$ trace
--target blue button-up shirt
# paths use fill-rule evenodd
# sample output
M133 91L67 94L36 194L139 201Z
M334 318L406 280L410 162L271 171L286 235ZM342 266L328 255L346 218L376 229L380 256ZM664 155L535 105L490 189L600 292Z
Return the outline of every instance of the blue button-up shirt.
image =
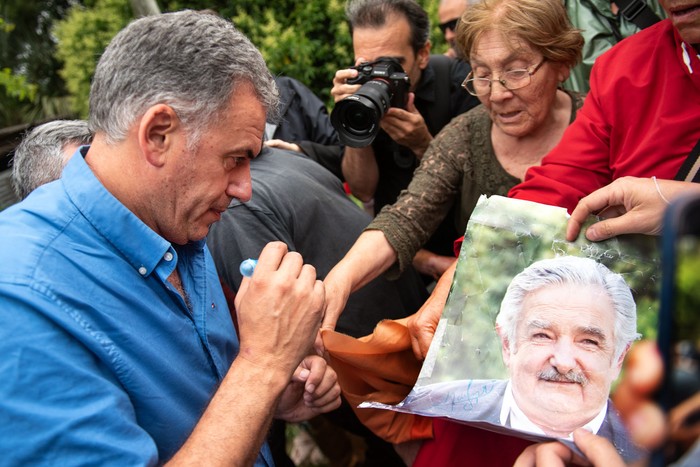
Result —
M0 450L3 464L150 465L165 462L181 447L200 418L238 351L237 339L211 256L203 241L181 246L173 245L155 233L104 188L81 156L86 146L69 161L61 179L37 189L26 200L0 213ZM167 279L177 266L189 306ZM273 464L266 444L258 457L257 465Z

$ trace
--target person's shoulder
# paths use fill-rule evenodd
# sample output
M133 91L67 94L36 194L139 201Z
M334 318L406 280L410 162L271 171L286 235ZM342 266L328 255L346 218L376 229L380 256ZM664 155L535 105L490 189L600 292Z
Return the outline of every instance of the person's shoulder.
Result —
M586 93L581 92L567 89L562 89L571 99L574 105L575 109L579 109L582 107L586 97Z
M609 400L604 421L597 434L610 440L618 451L624 454L626 459L639 459L648 453L634 442L627 428L624 424L619 414L611 401Z
M297 88L302 88L303 84L297 80L291 77L280 75L274 78L275 83L278 89L281 94L290 93L294 93Z
M278 87L285 87L292 88L298 90L305 90L310 92L309 88L300 81L295 78L289 76L279 75L274 77L275 82Z
M449 77L450 81L461 85L462 82L471 70L469 63L461 59L451 57L441 54L431 54L428 66L431 69L430 73L435 73L437 76L447 72Z
M47 266L54 268L64 255L60 251L71 243L61 240L70 235L72 222L78 215L72 204L63 199L62 192L59 188L59 181L38 188L23 201L8 208L0 214L0 236L3 240L0 244L0 264L13 267L3 267L1 275L5 277L11 275L18 282L33 281L37 274L37 270Z
M446 57L451 61L451 65L452 71L460 76L466 76L471 70L471 66L467 61L460 58L454 58Z
M75 213L75 209L60 185L61 181L53 181L38 188L22 201L9 207L0 213L0 229L3 233L2 239L11 238L36 240L43 243L47 241L43 232L58 231L64 229L66 224ZM5 246L7 242L0 242L0 247Z
M591 70L589 99L592 98L602 106L610 105L614 106L622 96L635 95L638 100L640 95L645 95L677 79L683 71L677 52L678 46L670 20L664 20L623 40L597 58ZM617 111L611 106L604 111L613 116ZM619 115L628 115L626 111Z
M263 209L267 209L274 205L280 206L285 205L292 209L308 207L303 204L330 201L343 203L346 199L340 180L327 169L315 161L303 154L275 148L266 148L261 154L251 162L251 175L253 186L253 197L246 205Z
M488 111L484 105L478 105L456 116L451 119L451 120L438 135L437 137L445 138L455 134L463 134L465 131L472 132L478 127L490 128L491 122Z
M325 178L327 170L304 154L292 151L276 148L270 148L266 147L251 163L251 175L255 179L261 176L269 177L275 175L281 177L286 177L291 184L293 179L299 184L299 178L306 180L306 183L313 183L317 182L319 178Z
M632 35L627 37L605 52L596 60L596 65L601 66L622 63L634 65L636 63L642 63L648 61L650 55L661 45L668 43L674 43L673 32L673 27L670 20L666 19L659 22Z
M282 93L291 95L295 94L304 99L316 101L321 101L313 92L310 88L300 81L295 78L287 76L275 76L275 82Z

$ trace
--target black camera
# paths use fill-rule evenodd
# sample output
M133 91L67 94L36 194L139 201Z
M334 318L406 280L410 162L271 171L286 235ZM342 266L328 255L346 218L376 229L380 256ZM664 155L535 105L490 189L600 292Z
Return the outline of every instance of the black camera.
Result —
M359 90L354 94L337 102L331 114L331 123L338 133L341 142L350 147L365 147L372 143L380 128L379 124L387 110L391 107L405 108L407 101L410 84L410 79L396 59L392 58L381 57L375 61L362 63L352 68L358 70L358 77L347 80L347 84L362 84Z

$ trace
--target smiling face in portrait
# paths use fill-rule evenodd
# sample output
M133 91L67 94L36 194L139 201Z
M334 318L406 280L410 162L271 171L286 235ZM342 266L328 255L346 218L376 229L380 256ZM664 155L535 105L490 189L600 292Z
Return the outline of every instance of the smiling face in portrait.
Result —
M511 137L524 137L536 132L552 121L558 85L568 77L568 70L566 66L545 60L530 78L530 84L522 88L512 91L495 81L491 84L491 93L477 97L488 110L496 129ZM544 57L524 41L516 39L509 41L499 32L490 29L480 37L471 51L470 60L474 78L498 79L507 71L519 69L532 69L543 61Z
M210 225L219 220L233 198L248 201L251 196L250 160L261 151L266 112L249 84L241 83L234 92L227 108L208 128L204 129L198 143L194 149L187 146L187 137L178 138L172 149L171 160L168 165L162 191L173 195L163 197L158 231L169 241L180 244L202 239L207 235Z
M619 373L623 356L615 359L615 313L612 302L600 286L558 285L547 285L527 295L516 324L514 343L503 342L503 356L510 373L515 401L532 422L541 427L546 433L556 436L565 436L577 427L581 427L598 415L607 402L611 385Z

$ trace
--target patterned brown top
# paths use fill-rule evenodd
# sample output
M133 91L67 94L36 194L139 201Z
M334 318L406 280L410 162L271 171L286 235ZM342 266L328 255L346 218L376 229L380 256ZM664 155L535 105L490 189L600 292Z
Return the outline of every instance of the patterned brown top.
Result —
M412 261L413 257L435 230L448 213L453 204L457 203L454 222L458 232L464 232L470 215L481 194L507 196L508 191L521 180L507 173L495 156L490 137L492 122L484 106L479 106L454 118L435 138L426 152L407 189L402 191L395 204L384 207L366 230L381 230L397 254L397 262L387 272L388 277L396 277ZM575 119L577 110L583 103L583 95L566 90L573 101L571 123Z

